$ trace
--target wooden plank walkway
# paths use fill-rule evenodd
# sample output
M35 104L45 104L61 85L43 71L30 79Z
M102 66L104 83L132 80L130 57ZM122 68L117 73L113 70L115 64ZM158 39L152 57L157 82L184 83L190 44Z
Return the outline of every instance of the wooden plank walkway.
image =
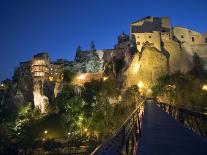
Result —
M158 107L154 101L147 100L145 105L143 125L142 128L142 133L138 146L137 155L207 155L207 140L205 140L191 131L191 130L185 127L185 126L174 119L169 115L163 111Z

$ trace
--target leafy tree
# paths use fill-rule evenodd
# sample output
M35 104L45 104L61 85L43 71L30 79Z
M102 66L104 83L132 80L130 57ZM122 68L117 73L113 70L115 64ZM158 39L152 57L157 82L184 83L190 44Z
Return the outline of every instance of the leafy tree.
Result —
M76 73L70 70L65 69L64 71L64 75L63 79L65 82L70 83L74 77L75 77Z

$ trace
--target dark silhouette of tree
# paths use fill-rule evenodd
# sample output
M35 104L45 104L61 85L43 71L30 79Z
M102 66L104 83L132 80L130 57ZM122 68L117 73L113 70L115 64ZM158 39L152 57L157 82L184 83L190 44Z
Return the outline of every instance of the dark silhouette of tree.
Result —
M76 54L75 59L76 62L81 62L82 58L82 53L81 55L82 50L80 45L79 44L76 50Z
M90 43L90 50L92 51L96 51L95 43L96 42L92 41Z

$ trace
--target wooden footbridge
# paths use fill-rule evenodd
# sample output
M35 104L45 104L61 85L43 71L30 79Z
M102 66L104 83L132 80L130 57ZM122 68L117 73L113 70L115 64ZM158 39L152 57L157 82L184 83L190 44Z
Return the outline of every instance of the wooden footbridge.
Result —
M137 154L138 155L207 155L207 115L202 113L194 112L162 103L159 103L153 100L146 100L136 109L110 139L95 149L92 155L121 155L119 154L133 155Z

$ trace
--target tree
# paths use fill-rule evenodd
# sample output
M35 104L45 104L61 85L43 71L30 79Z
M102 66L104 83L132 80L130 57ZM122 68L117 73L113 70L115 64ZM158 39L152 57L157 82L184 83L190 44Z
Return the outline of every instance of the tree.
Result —
M90 43L90 51L96 51L95 43L96 42L92 41Z
M64 81L68 83L70 83L73 79L75 77L76 73L70 70L66 69L64 70L64 74L63 81Z
M82 50L80 45L79 44L76 50L76 54L75 59L76 62L81 62L82 60L82 53L81 55Z
M86 71L89 72L96 72L100 71L100 70L102 66L101 61L96 51L92 51L90 55L91 56L87 58L87 61L85 65L86 67Z

